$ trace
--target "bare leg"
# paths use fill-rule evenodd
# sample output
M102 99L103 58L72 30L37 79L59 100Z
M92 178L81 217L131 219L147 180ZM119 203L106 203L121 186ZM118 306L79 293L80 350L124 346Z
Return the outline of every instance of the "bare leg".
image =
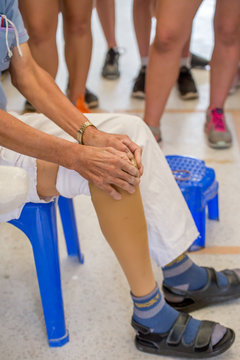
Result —
M141 58L146 57L148 57L149 51L150 42L151 24L152 17L151 10L151 0L134 0L133 7L133 15L135 32L138 46L139 52Z
M240 2L237 0L217 0L214 23L215 33L215 45L211 62L211 75L210 82L211 86L210 93L210 108L223 108L234 77L236 73L240 56Z
M56 41L56 32L57 28L59 7L58 0L50 0L52 1L44 0L39 1L37 0L19 0L19 6L23 17L24 23L29 34L29 45L33 56L39 65L43 68L54 78L56 77L58 66L58 57Z
M96 7L98 14L102 27L108 46L108 48L116 48L117 46L116 38L115 33L115 0L97 0L96 3Z
M75 103L79 96L83 96L85 92L86 81L87 79L91 56L92 46L91 21L92 6L93 6L92 0L62 0L62 9L64 26L65 46L65 56L69 74L69 96L72 102Z
M184 46L183 50L182 51L181 57L184 58L186 58L190 56L190 47L191 35L190 35Z
M144 119L147 124L155 127L159 126L160 119L163 113L167 99L173 86L176 81L178 75L180 58L184 45L188 39L191 29L192 21L197 10L201 3L201 0L197 0L193 2L189 2L188 0L182 0L181 2L177 2L174 0L158 0L156 16L157 18L157 26L155 39L150 51L149 65L147 74L146 89L146 105Z
M58 165L41 160L37 160L37 191L40 198L45 199L43 198L53 197L59 195L59 194L56 188L56 182L58 171Z

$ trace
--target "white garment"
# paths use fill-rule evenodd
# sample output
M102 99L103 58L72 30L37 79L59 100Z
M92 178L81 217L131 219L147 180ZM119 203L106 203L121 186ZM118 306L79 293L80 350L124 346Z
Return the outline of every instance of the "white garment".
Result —
M29 178L27 172L23 169L18 167L4 166L0 165L0 214L4 214L13 211L17 207L25 203L29 189Z
M142 147L143 151L142 159L144 170L140 185L143 202L148 228L150 251L151 256L157 263L161 267L169 263L186 250L198 236L198 232L189 210L181 193L177 185L165 158L146 124L139 117L122 114L86 114L87 118L99 129L108 132L128 135L132 140ZM36 167L35 160L29 157L12 152L12 151L0 148L0 166L3 161L6 166L6 155L9 151L12 154L8 157L9 165L22 167L27 170L31 178L31 187L27 201L36 202L40 201L36 191ZM88 182L75 171L62 169L59 172L57 183L58 188L62 188L66 197L72 197L80 192L84 194L89 194ZM73 141L73 138L64 132L57 126L43 115L39 114L26 114L21 116L13 114L21 120L30 125L50 134L64 138ZM22 208L18 208L15 212L8 214L8 219L4 218L0 215L0 222L19 217ZM78 184L75 189L74 183ZM11 155L15 153L15 158Z

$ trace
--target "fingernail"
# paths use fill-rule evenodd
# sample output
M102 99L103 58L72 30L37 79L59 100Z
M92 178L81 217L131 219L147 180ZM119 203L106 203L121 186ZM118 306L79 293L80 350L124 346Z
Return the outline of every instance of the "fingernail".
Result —
M117 200L121 200L122 197L121 194L118 193L114 195L114 199Z

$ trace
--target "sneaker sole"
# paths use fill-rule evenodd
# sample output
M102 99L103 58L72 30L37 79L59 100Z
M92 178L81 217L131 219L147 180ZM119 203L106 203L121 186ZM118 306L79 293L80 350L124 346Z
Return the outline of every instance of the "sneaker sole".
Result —
M89 103L86 102L87 106L91 109L99 107L99 102L98 101L94 101Z
M115 80L119 78L120 77L120 73L118 74L111 74L105 75L107 74L102 74L102 76L104 79L111 80Z
M131 96L132 98L141 99L145 99L145 93L140 91L136 91L138 92L133 92Z
M198 99L199 97L198 93L190 93L192 92L188 93L184 95L180 94L181 99L186 100L191 100Z
M218 149L227 149L231 147L232 145L232 143L229 144L222 141L220 141L216 143L211 143L208 139L208 144L211 148Z
M207 142L210 147L214 149L227 149L231 147L232 145L232 141L231 143L227 143L224 141L220 141L216 143L213 143L207 139ZM207 131L207 123L205 123L204 128L204 130L206 137L208 136ZM208 113L206 117L207 121L209 121L209 118Z

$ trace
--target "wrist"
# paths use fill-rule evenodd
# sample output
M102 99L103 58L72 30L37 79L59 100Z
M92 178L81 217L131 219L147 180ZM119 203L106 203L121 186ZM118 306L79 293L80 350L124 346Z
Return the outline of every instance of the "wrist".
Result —
M90 127L97 129L96 128L88 119L87 121L85 121L82 125L77 131L77 140L80 145L84 145L85 143L83 138L84 138L85 131Z

